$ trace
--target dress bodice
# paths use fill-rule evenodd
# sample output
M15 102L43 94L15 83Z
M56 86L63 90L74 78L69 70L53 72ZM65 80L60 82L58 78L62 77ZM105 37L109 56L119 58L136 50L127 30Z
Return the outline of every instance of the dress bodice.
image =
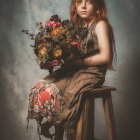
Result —
M99 20L92 22L88 28L88 32L87 37L81 42L88 47L87 48L88 51L86 56L89 55L93 55L99 53L99 49L97 37L95 32L95 28L97 24L100 20ZM81 25L84 27L85 27L85 25Z

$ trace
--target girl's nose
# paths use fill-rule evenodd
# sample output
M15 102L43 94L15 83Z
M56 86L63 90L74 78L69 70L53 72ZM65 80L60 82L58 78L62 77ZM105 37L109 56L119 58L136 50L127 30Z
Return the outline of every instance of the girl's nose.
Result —
M86 1L82 1L81 6L83 8L87 7L86 6Z

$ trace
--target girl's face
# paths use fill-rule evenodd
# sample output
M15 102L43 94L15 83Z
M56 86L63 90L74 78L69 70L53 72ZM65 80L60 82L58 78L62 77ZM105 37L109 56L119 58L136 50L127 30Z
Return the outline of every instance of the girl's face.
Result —
M88 19L92 16L93 16L95 10L94 5L92 0L76 0L76 7L77 13L80 17L84 19Z

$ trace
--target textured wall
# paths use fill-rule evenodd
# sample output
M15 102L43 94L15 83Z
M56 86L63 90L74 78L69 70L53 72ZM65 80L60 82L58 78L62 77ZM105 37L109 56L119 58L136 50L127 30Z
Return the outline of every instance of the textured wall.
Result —
M21 33L21 29L29 29L34 32L35 30L35 22L45 20L53 14L59 14L64 19L69 18L69 11L70 1L64 0L59 1L57 0L37 0L1 0L0 5L0 90L0 108L0 140L38 140L35 122L31 120L29 128L29 133L26 132L26 120L27 112L28 92L35 82L43 77L48 73L44 70L41 70L35 61L32 49L28 46L33 43L28 39L28 37ZM105 85L111 85L117 87L117 91L112 95L118 135L119 140L134 140L139 139L139 130L140 128L139 123L140 113L139 104L140 106L139 99L140 97L139 92L140 88L139 87L140 56L139 37L140 35L139 30L140 21L138 17L140 2L135 0L106 0L107 3L110 21L114 29L116 40L116 46L118 57L117 68L116 72L108 71L106 79ZM105 121L103 115L103 109L100 98L96 102L96 127L95 131L98 138L105 140L107 139L106 132Z

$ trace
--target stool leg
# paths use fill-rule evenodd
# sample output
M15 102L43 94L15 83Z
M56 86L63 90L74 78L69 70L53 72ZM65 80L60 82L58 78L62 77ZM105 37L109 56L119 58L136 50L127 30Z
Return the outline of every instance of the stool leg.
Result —
M55 124L55 135L54 140L63 140L64 128L59 126L56 126Z
M82 110L80 118L77 125L76 140L94 140L94 99L87 99L86 98L85 103L83 107L83 110Z
M93 98L89 98L89 107L88 112L87 125L87 140L95 140L94 133L94 121L95 117L94 119L95 105L95 99Z
M117 137L115 127L115 121L114 117L113 108L111 96L111 93L108 93L106 97L105 95L103 98L103 103L105 116L107 127L108 134L109 140L117 140Z
M67 130L65 130L66 132L66 140L76 140L76 131L75 130L71 133L72 132L67 132Z

